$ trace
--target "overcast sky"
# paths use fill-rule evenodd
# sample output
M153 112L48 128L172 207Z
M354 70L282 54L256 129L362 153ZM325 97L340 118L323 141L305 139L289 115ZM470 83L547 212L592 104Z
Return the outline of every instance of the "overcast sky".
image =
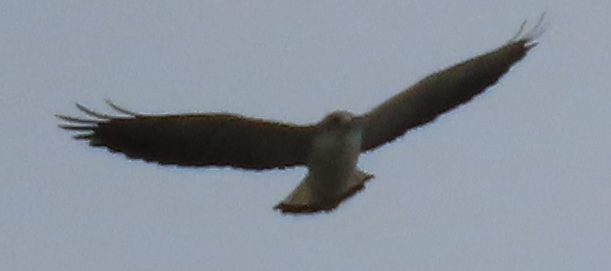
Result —
M27 1L7 0L0 2L0 254L0 270L484 270L611 270L611 15L611 0L321 1L267 0L251 1ZM305 168L259 173L233 169L161 167L89 147L58 128L54 114L82 115L74 106L74 101L110 114L105 98L136 112L169 113L224 111L305 124L319 121L329 111L342 109L361 114L430 73L502 45L516 33L524 19L531 28L544 11L548 28L535 49L492 89L465 106L381 149L361 156L359 167L376 175L365 190L333 212L303 217L285 216L271 209L305 177Z

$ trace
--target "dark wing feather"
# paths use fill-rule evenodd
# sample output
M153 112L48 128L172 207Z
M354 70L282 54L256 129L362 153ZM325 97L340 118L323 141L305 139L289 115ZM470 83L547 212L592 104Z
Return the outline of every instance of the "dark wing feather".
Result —
M272 122L230 114L145 115L131 112L109 103L116 110L126 116L113 116L97 113L77 103L77 107L92 118L87 119L60 115L56 116L67 123L58 126L67 130L76 131L75 139L89 141L91 146L105 147L114 152L121 152L131 158L154 162L184 166L228 166L247 169L260 169L281 168L305 164L314 132L314 126L299 126L276 122Z
M406 90L396 95L382 104L360 117L364 123L362 151L367 151L389 142L404 134L407 130L420 126L432 121L438 116L468 101L482 92L488 87L496 83L515 63L524 58L528 51L537 44L532 40L542 33L541 25L543 16L534 29L519 38L521 31L509 43L491 52L481 55L428 76Z

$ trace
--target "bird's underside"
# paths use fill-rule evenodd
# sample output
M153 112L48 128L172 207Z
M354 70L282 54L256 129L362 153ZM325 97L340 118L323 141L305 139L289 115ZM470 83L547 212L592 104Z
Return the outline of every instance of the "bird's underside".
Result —
M307 166L309 170L305 178L289 196L274 208L286 213L309 213L332 210L345 200L364 188L365 183L374 176L358 170L357 164L360 153L372 150L401 136L411 129L430 122L440 115L468 101L495 83L516 63L520 60L537 44L534 39L543 33L542 18L531 31L522 34L522 30L504 46L432 74L363 115L355 116L345 111L332 112L319 123L308 125L299 125L272 121L225 113L210 113L159 115L140 114L123 109L109 102L108 103L119 115L107 115L95 112L79 104L76 106L89 117L81 118L62 115L56 116L64 122L60 128L76 132L75 139L88 141L91 146L104 147L114 152L121 152L129 158L180 166L225 166L253 170Z

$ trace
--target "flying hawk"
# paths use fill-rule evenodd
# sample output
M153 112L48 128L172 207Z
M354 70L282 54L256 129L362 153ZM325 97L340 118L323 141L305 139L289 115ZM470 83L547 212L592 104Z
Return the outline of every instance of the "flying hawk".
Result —
M119 115L115 116L98 113L76 103L77 107L90 118L80 118L63 115L56 116L66 122L58 127L77 132L75 139L88 141L91 146L108 148L111 152L120 152L133 159L139 159L164 165L232 167L251 170L280 169L297 166L306 166L309 171L301 183L282 201L273 208L285 213L311 213L331 210L363 188L365 183L374 176L362 171L357 167L359 155L392 141L411 129L433 121L436 117L468 101L495 83L516 63L523 58L537 43L533 40L543 32L540 21L533 29L523 34L524 23L518 33L504 46L430 75L363 115L355 115L346 111L331 112L318 123L304 126L265 120L235 114L221 113L155 115L136 113L107 102Z

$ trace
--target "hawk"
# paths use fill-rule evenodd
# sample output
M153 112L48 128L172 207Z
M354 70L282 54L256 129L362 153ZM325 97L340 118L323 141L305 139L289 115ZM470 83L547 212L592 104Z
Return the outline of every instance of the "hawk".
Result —
M64 123L58 126L63 129L77 132L74 139L87 141L92 147L104 147L113 152L120 152L132 159L139 159L164 165L203 167L207 166L230 167L251 170L281 169L299 166L307 166L308 174L289 195L273 208L285 213L301 214L333 210L342 202L364 188L365 183L374 176L361 170L356 166L361 153L371 151L403 135L409 130L431 122L440 115L470 100L494 84L515 64L522 59L537 43L534 39L543 33L540 20L532 30L523 33L524 23L518 33L503 46L430 75L364 114L356 115L346 111L332 112L316 124L302 125L266 120L231 113L203 113L156 115L137 113L121 108L107 100L108 105L116 111L117 115L107 115L93 111L77 103L76 105L88 118L57 115Z

